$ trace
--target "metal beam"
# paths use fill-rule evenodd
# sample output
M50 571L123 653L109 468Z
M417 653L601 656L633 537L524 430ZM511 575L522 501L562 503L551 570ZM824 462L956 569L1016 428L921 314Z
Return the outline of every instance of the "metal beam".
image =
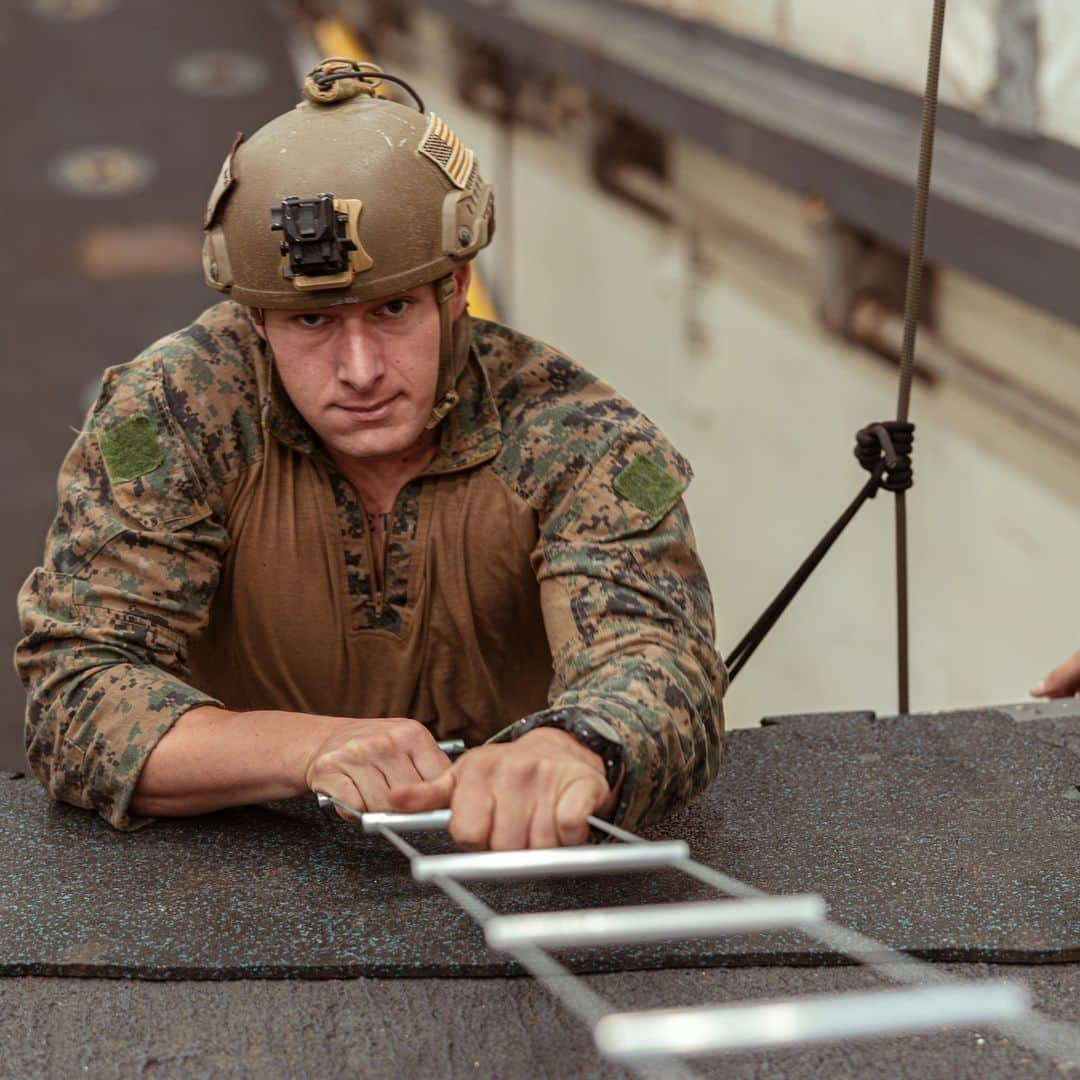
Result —
M444 14L471 35L513 54L521 64L579 80L600 98L670 135L695 141L798 192L822 196L838 216L906 248L908 241L918 130L917 98L864 80L838 74L727 34L617 0L503 0L497 5L479 0L410 0ZM1080 277L1080 151L1048 140L1010 138L957 111L944 110L938 142L928 255L931 260L957 268L1060 316L1080 323L1075 283Z

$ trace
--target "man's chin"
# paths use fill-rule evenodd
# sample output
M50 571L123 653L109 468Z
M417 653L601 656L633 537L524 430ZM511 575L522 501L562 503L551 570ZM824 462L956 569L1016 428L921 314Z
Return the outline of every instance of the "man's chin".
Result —
M418 442L423 429L418 434L395 426L385 428L373 427L370 431L354 432L338 437L332 441L332 448L339 453L355 460L378 459L393 455L401 454Z

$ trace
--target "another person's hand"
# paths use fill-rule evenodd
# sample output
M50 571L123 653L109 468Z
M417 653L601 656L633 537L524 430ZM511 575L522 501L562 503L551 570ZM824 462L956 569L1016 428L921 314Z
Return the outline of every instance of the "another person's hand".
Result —
M389 798L395 811L416 812L448 807L452 810L450 833L458 845L465 850L509 850L579 844L587 840L589 814L608 812L617 794L608 788L603 760L567 733L555 728L538 728L512 742L489 744L469 750L446 773L430 782L394 789Z
M335 727L309 757L304 778L310 790L324 793L360 812L388 811L391 807L389 795L391 789L434 780L447 772L451 762L427 729L417 721L407 718L356 719Z
M1047 677L1031 688L1030 692L1033 697L1052 698L1062 698L1080 694L1080 650L1072 655L1073 656L1051 672Z

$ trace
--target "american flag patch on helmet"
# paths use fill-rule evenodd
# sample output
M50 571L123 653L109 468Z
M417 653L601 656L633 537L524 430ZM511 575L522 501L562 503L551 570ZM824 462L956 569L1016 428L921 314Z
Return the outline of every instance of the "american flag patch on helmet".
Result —
M418 152L435 162L456 186L462 189L466 188L475 163L475 156L472 150L465 147L445 122L436 113L431 113L427 129L418 147Z

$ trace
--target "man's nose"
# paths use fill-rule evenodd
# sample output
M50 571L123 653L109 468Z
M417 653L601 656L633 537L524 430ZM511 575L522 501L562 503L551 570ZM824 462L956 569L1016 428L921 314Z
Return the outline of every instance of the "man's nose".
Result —
M368 333L360 320L346 319L343 324L337 357L339 378L361 393L369 391L377 385L385 371L385 365L378 342Z

